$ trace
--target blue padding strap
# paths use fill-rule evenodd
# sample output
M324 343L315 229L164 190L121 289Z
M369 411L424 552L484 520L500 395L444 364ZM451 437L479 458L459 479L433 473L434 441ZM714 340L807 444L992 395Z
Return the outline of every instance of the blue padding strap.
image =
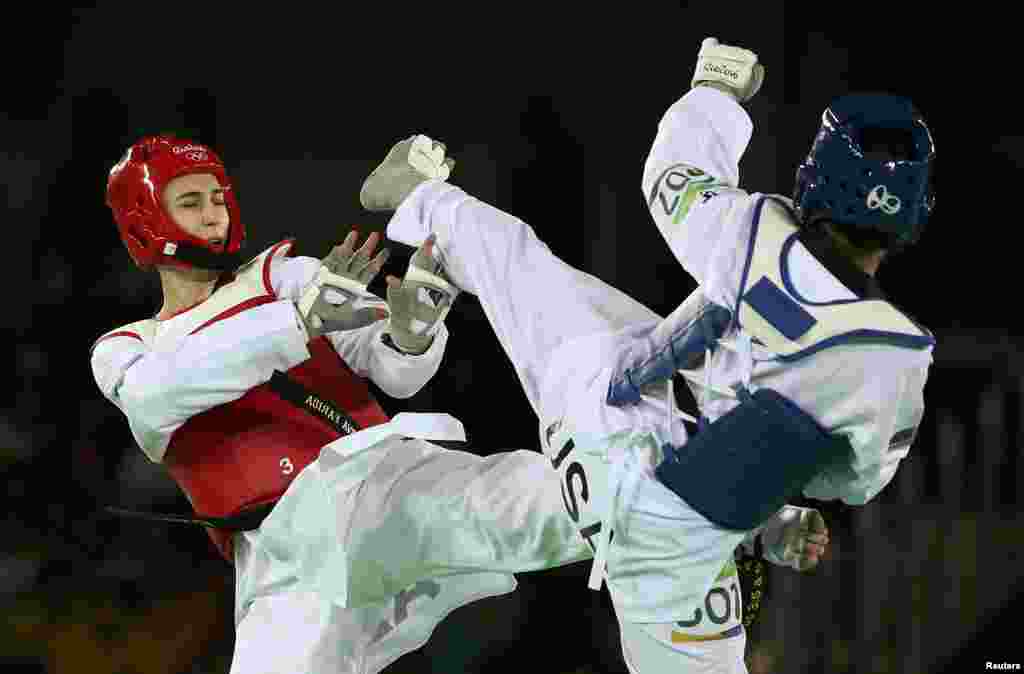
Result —
M727 529L747 531L760 525L791 499L799 494L807 483L826 466L849 460L852 449L846 438L827 434L814 419L791 401L770 389L759 389L753 395L742 389L738 392L741 404L704 428L681 447L665 446L665 459L654 471L659 480L712 523Z
M701 363L707 349L714 351L718 341L729 326L733 314L726 308L715 304L708 304L692 322L675 331L664 346L656 350L653 355L635 367L626 369L623 374L610 380L607 398L608 405L619 406L638 403L641 399L640 390L646 386L671 379L678 369L694 369Z
M788 339L795 341L808 332L818 321L796 301L788 295L767 277L762 277L744 296L744 301Z

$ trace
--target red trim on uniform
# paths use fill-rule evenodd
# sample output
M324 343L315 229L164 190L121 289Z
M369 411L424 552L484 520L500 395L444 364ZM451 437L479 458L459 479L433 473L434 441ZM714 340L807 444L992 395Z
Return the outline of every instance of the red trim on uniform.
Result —
M141 341L142 341L141 336L137 333L129 331L115 331L117 332L110 333L99 338L96 342L97 343L103 340L110 338L122 336L132 337Z
M95 341L90 350L91 354L99 343L107 339L117 337L130 337L143 341L140 335L136 333L128 331L116 331L102 336Z
M280 242L272 247L264 262L262 273L263 282L267 295L251 298L220 313L193 330L190 334L195 334L214 323L228 318L248 309L263 305L278 300L270 282L270 264L280 247L294 243L293 238Z
M212 324L228 318L237 314L245 310L249 309L276 301L276 298L272 295L258 296L260 297L251 298L220 313L198 327L188 334L193 335L204 329Z
M282 246L294 244L294 239L287 239L273 246L268 256L265 258L262 273L264 286L268 294L276 297L271 283L270 272L270 266L278 251Z
M276 297L270 281L270 263L280 248L285 245L294 244L294 239L287 239L274 245L265 259L262 276L265 289L269 295ZM172 319L197 307L204 303L206 298L189 306L178 310L168 316L161 318L155 317L155 320L161 322ZM222 286L235 279L235 273L225 273L220 275L215 285L214 292Z

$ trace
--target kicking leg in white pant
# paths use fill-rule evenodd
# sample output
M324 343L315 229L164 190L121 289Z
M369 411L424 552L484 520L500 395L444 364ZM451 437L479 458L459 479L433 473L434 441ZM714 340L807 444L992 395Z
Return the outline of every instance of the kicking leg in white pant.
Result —
M732 617L726 628L708 622L722 642L732 637L729 647L707 641L672 638L689 630L678 621L690 621L703 607L717 576L730 560L743 535L713 526L655 479L653 473L659 442L620 442L609 455L604 446L587 446L581 439L603 439L614 434L666 430L668 395L653 396L632 408L614 408L603 403L618 363L650 355L653 330L662 318L623 293L559 260L526 223L438 180L428 180L403 195L388 228L388 237L415 246L434 234L439 258L452 283L478 297L540 420L543 446L562 475L563 499L584 535L595 535L595 525L607 519L613 484L622 486L614 516L616 535L609 546L609 584L626 641L635 644L625 650L633 663L665 657L684 663L713 651L728 651L730 664L711 671L742 671L742 629L731 629L740 623ZM667 642L647 630L661 623L666 628ZM609 481L607 457L620 469L617 478ZM678 443L681 424L669 431ZM640 632L629 629L634 625L647 625ZM640 665L638 671L658 671Z

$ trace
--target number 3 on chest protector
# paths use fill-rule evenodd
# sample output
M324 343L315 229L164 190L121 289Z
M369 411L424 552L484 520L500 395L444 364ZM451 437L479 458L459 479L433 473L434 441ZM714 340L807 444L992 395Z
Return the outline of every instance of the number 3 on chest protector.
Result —
M279 465L280 465L282 474L286 475L290 475L294 470L294 466L289 458L285 457L280 460Z

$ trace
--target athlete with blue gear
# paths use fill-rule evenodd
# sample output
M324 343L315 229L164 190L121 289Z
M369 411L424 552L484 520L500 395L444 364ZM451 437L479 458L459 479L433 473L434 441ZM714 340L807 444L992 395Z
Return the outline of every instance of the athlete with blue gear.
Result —
M844 96L828 108L808 158L799 169L794 199L739 189L739 161L753 133L753 123L742 105L758 92L765 75L755 53L707 38L701 46L690 90L665 112L644 169L642 187L652 218L675 256L700 287L664 320L625 294L557 259L528 224L422 172L421 181L407 179L417 168L397 147L362 185L361 201L369 210L395 210L387 236L413 246L435 236L434 252L455 286L478 297L540 420L542 444L561 480L566 510L595 551L592 588L606 580L620 624L624 657L632 672L745 672L742 626L710 605L715 587L738 546L747 546L771 521L797 522L796 536L773 541L771 560L801 569L804 551L828 539L810 511L784 505L795 496L863 505L878 496L909 452L924 410L923 390L932 358L934 337L886 299L874 277L885 255L918 239L934 203L929 181L935 148L923 119L906 99L884 95ZM683 411L677 407L671 382L678 372L696 403Z

